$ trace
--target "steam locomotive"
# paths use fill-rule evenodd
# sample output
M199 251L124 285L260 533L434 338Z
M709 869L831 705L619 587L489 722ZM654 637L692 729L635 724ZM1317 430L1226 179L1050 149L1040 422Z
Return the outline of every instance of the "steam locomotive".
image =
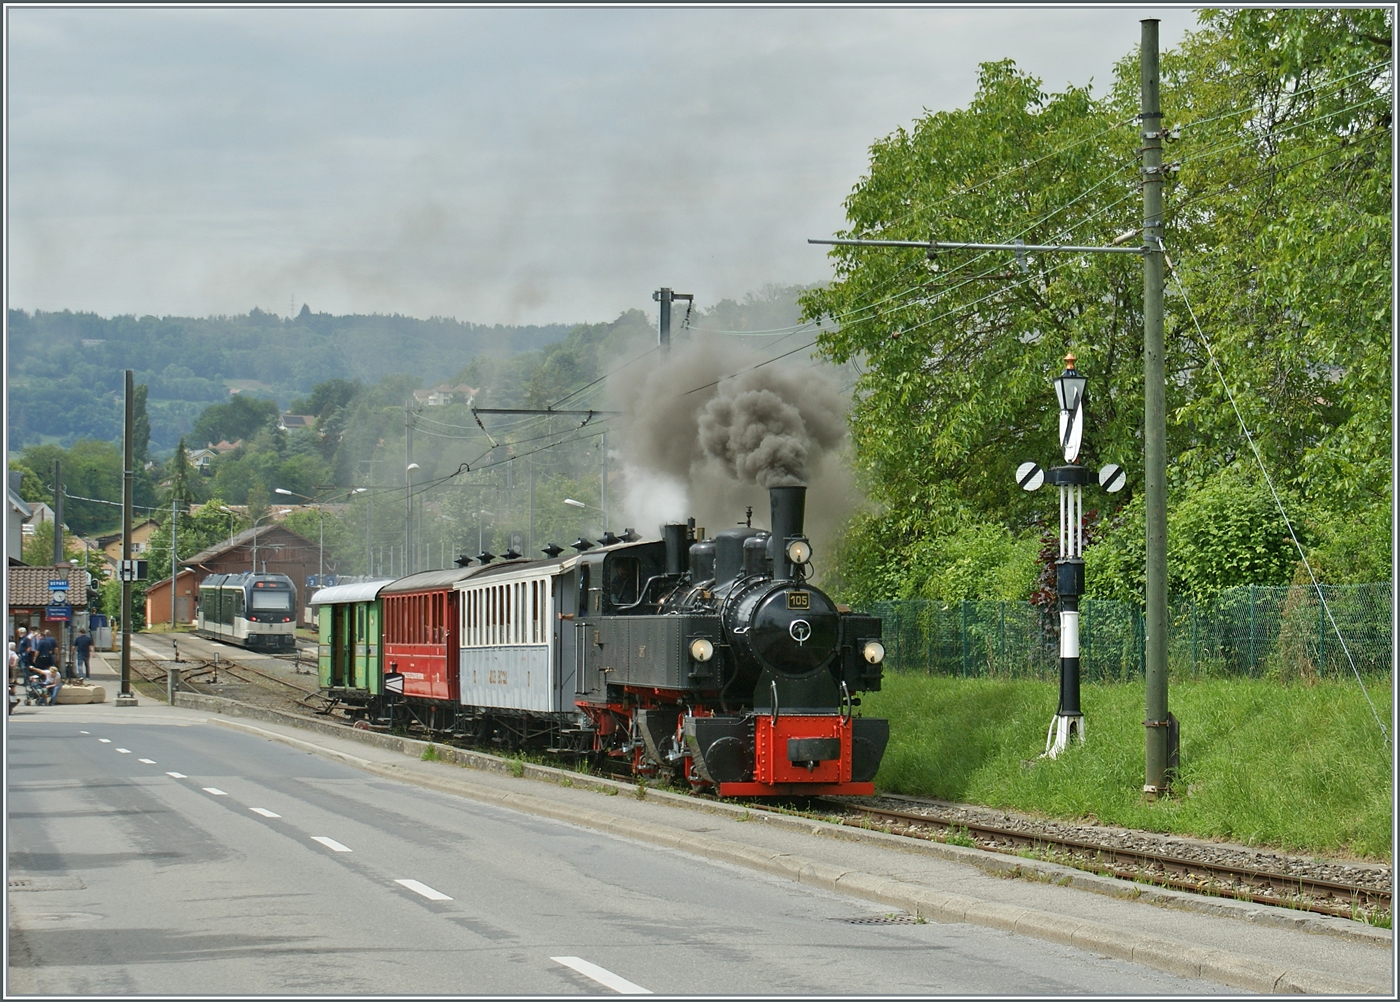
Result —
M580 537L571 556L552 544L541 561L508 552L500 564L487 552L452 569L424 572L393 581L327 587L310 600L319 609L321 690L373 724L391 726L414 719L431 732L449 733L478 743L611 759L636 776L678 781L723 796L869 794L888 740L888 721L859 716L859 692L879 690L884 652L879 619L852 613L806 581L812 548L804 533L805 486L770 488L770 532L744 525L706 538L693 522L663 525L661 541L605 534L598 546Z

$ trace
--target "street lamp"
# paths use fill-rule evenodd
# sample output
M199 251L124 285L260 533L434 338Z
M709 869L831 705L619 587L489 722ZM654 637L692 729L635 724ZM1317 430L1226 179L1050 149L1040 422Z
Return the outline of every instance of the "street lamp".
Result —
M413 573L414 565L411 556L413 545L413 526L412 487L413 473L421 469L418 463L409 463L406 467L405 479L406 495L406 508L404 562L404 570L407 575Z
M478 548L479 554L485 554L484 545L483 527L484 523L481 516L486 515L495 517L495 513L484 509L480 509L473 514L478 522Z
M1059 409L1060 445L1065 464L1045 471L1032 461L1019 465L1016 475L1019 486L1031 492L1048 482L1059 487L1059 554L1056 564L1056 577L1060 606L1060 685L1058 709L1050 725L1044 757L1055 758L1074 740L1085 742L1085 727L1080 698L1079 602L1084 589L1082 486L1091 483L1092 474L1079 463L1084 421L1084 398L1087 379L1075 369L1076 357L1072 353L1064 356L1065 371L1053 380ZM1108 493L1115 493L1126 484L1122 469L1110 463L1099 472L1098 482Z
M283 509L276 512L270 511L254 520L252 527L254 531L252 543L252 572L257 573L257 542L258 536L256 529L259 523L265 519L270 518L275 514L287 514L291 509Z
M324 522L322 506L313 498L281 488L275 488L274 493L289 496L299 497L311 503L318 510L319 540L318 573L317 582L320 587L324 574Z

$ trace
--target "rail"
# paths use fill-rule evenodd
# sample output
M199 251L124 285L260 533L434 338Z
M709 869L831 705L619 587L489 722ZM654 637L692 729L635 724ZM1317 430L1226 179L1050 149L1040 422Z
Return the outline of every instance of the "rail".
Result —
M822 816L849 826L869 828L876 818L896 834L933 841L947 841L949 834L966 838L978 848L1016 855L1029 850L1051 861L1127 880L1147 882L1180 890L1302 910L1350 919L1390 916L1392 890L1371 885L1327 879L1305 874L1286 874L1264 869L1022 830L1010 826L834 801L823 801L836 811Z

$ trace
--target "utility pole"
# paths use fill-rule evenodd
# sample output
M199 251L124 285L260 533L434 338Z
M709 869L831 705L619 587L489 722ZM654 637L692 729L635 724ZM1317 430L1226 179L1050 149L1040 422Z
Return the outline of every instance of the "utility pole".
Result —
M604 431L600 438L601 468L601 502L600 507L603 514L603 532L606 533L608 529L608 503L607 484L608 474L607 445L606 431Z
M527 547L527 552L533 554L534 550L535 506L535 461L532 454L528 457L529 467L529 494L528 498L529 516L529 523Z
M63 492L60 460L54 460L54 503L53 562L55 566L64 562L65 556L63 541Z
M1167 608L1165 359L1163 326L1164 288L1162 124L1159 95L1159 20L1141 20L1141 103L1140 128L1144 209L1141 246L1117 246L1133 234L1125 234L1108 246L1002 244L938 241L835 239L810 239L809 244L924 248L931 255L941 250L1011 251L1020 258L1027 253L1124 253L1140 255L1144 263L1144 335L1145 381L1144 446L1146 522L1146 734L1145 793L1160 795L1168 788L1178 749L1178 724L1168 711L1166 647Z
M413 533L412 484L412 473L416 466L413 461L413 428L410 404L407 400L405 406L405 519L404 572L405 576L413 572L410 555L413 551L414 544Z
M171 547L171 577L170 620L172 633L176 624L176 588L178 579L177 538L178 495L172 495Z
M120 691L113 704L117 706L135 706L138 702L130 690L130 673L132 609L132 584L135 574L132 558L132 517L134 498L133 452L134 408L134 372L129 369L125 371L125 391L122 538L122 630Z
M672 289L664 287L653 293L653 299L660 304L658 324L658 345L663 354L669 353L671 336L671 303L676 300L682 300L687 301L689 310L689 306L693 305L693 294L686 294L674 293Z
M1144 208L1143 222L1144 284L1146 578L1145 674L1146 678L1146 760L1144 792L1160 795L1167 790L1172 724L1168 706L1166 651L1167 647L1166 414L1163 316L1164 310L1162 119L1159 97L1159 23L1155 18L1141 21L1141 113Z

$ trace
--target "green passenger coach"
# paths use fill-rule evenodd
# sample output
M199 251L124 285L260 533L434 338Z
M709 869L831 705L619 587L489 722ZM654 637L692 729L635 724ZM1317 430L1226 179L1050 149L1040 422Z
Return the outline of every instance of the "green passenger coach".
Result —
M381 664L383 605L378 592L391 581L384 580L332 586L318 591L310 598L310 605L317 610L319 630L318 683L323 693L348 705L366 706L381 693L382 668Z

